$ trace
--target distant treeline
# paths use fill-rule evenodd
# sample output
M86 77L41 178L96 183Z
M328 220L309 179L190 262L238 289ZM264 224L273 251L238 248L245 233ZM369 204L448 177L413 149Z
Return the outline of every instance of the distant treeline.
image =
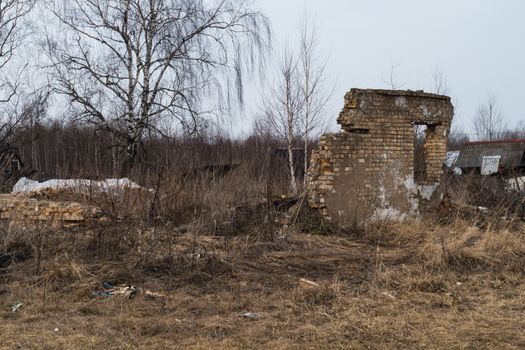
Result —
M80 126L73 123L56 121L18 128L15 134L6 142L18 150L25 167L32 170L37 179L82 177L86 178L97 178L120 177L122 163L125 158L125 147L110 132L98 130L89 126ZM249 167L253 176L262 176L267 170L275 150L286 146L278 138L269 134L255 134L242 138L225 137L220 131L213 134L199 134L177 138L158 135L150 135L142 141L137 164L132 176L138 179L154 178L159 171L171 171L183 174L192 169L198 169L216 165L242 164ZM298 148L302 147L303 141L298 138L297 143Z

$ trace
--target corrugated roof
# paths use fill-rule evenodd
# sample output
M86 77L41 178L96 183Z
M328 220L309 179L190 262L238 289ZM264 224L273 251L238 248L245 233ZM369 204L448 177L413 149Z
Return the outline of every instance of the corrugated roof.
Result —
M470 168L481 167L483 158L485 156L500 156L500 167L514 167L525 166L525 161L524 157L525 149L525 140L515 140L511 141L497 141L472 142L464 144L460 149L460 153L454 166L461 168Z
M487 145L490 144L504 144L521 143L525 143L525 139L516 139L512 140L500 140L480 141L473 141L464 143L464 145L473 145L478 144L476 145L483 144Z

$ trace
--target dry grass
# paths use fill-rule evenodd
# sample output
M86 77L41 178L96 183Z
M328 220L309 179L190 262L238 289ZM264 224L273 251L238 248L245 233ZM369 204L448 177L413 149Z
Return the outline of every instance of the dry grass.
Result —
M426 268L432 270L441 270L456 269L462 271L488 270L493 269L497 270L502 269L517 271L522 271L525 266L525 226L512 221L505 226L498 225L496 228L489 224L482 228L469 222L458 219L447 225L441 225L426 221L415 222L408 224L404 223L387 225L386 227L371 228L372 232L366 232L364 236L369 242L401 248L406 252L410 252L414 259Z
M29 233L0 241L0 252L15 248L12 242L23 239L24 245L33 247L32 256L14 263L0 271L0 348L82 349L89 348L190 348L194 349L267 348L287 349L322 348L388 349L395 348L524 348L525 278L522 271L525 261L523 231L480 229L458 220L451 225L441 226L425 222L384 226L360 236L319 236L300 233L290 229L277 235L261 234L262 228L253 228L250 234L229 237L175 232L171 226L151 228L134 222L52 232L33 232L34 236L46 234L38 275L35 242L41 241ZM119 296L93 299L90 292L101 288L103 282L131 284L167 295L153 300L139 296L133 300ZM304 288L298 282L302 277L318 283L318 287ZM10 306L19 299L24 304L18 312L11 312ZM241 317L246 312L259 313L259 319Z

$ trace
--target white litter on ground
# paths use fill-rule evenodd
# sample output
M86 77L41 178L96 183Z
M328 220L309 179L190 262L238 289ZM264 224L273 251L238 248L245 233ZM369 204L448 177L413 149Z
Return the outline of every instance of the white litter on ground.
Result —
M462 175L462 170L459 168L454 166L459 156L460 152L461 151L449 151L446 156L444 162L443 162L446 167L451 170L454 174L458 175Z
M143 189L143 187L131 181L127 178L115 179L107 179L102 181L98 181L86 179L54 179L42 182L31 180L23 176L13 187L12 193L25 193L50 189L64 189L71 190L75 192L88 192L93 190L102 192L121 191L127 188L136 189Z
M517 177L506 179L506 188L507 190L516 191L525 191L525 176L520 176L522 177Z
M450 151L448 152L447 153L444 162L445 165L449 168L451 168L456 162L459 156L460 151Z

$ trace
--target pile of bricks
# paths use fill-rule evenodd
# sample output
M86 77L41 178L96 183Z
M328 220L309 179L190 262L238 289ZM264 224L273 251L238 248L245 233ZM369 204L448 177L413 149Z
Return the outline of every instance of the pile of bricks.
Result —
M0 219L18 222L32 223L39 222L48 222L53 223L57 222L72 223L83 222L101 217L101 212L100 208L93 206L88 206L73 202L61 202L36 199L21 195L4 194L0 196Z

